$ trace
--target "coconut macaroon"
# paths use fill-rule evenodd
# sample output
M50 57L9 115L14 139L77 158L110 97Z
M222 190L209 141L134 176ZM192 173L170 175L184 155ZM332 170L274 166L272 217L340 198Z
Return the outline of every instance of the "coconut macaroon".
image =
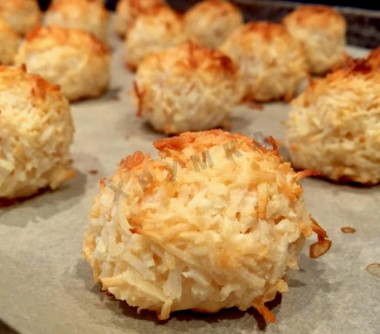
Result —
M333 68L343 64L346 57L345 49L346 39L346 23L344 17L332 8L327 6L304 5L299 7L285 17L283 21L290 34L302 44L305 50L309 69L312 74L323 74Z
M305 57L302 49L298 42L293 39L282 25L266 22L251 22L235 30L221 47L221 50L234 60L235 63L239 66L242 100L246 100L266 101L283 99L287 101L292 98L301 82L307 76L307 67Z
M317 171L323 176L337 182L345 182L349 181L366 184L375 184L380 182L380 72L362 60L357 60L348 67L334 71L324 79L312 82L305 92L293 101L287 124L287 144L293 164L297 169L311 169Z
M74 28L83 30L93 34L97 38L103 42L107 42L108 36L108 30L109 16L108 12L100 2L95 0L56 0L49 8L46 15L46 25L57 26L68 28Z
M28 34L26 41L21 47L16 57L16 64L26 64L29 72L38 74L53 83L61 86L62 92L70 101L96 97L104 93L108 88L110 80L110 53L109 48L95 38L90 34L84 31L76 29L69 29L58 27L40 27Z
M238 100L237 69L231 60L219 51L214 51L189 42L177 47L161 51L147 56L138 68L134 86L134 100L138 110L138 114L148 121L156 130L169 134L210 129L220 126L225 125L232 108Z
M40 24L42 16L37 0L2 0L0 3L0 18L9 24L16 33L22 36Z
M191 309L202 312L213 313L223 308L237 307L243 311L253 306L271 322L275 318L263 304L273 299L277 292L288 292L288 286L284 278L288 268L297 268L297 259L307 237L315 230L320 236L320 241L312 246L313 251L318 247L318 254L311 252L314 257L327 251L331 244L324 231L311 217L306 209L299 180L309 173L295 173L288 163L284 163L276 150L268 150L243 135L229 133L218 130L196 133L184 133L179 136L155 141L154 146L158 149L159 159L152 159L149 155L138 152L122 161L116 173L111 178L101 180L101 187L91 209L89 226L83 244L84 256L93 269L95 283L101 281L102 288L132 306L157 312L160 320L167 319L172 311Z
M120 37L124 37L135 20L140 14L156 6L164 3L164 0L120 0L117 4L114 24L114 28L116 32Z
M187 39L185 32L183 20L181 16L167 6L165 5L159 5L141 14L129 30L126 37L125 50L125 60L127 67L135 71L143 59L149 54L153 52L158 51L184 43Z
M0 64L7 65L12 65L14 62L14 58L17 52L20 42L20 38L11 27L11 26L4 21L0 17Z
M209 48L217 48L225 41L232 31L243 24L243 18L239 9L227 1L219 0L207 0L198 3L187 11L185 15L186 30L189 37L195 41Z
M39 189L46 188L56 189L63 181L76 175L70 161L69 148L73 140L74 127L68 102L60 92L59 87L52 85L37 75L27 74L24 68L19 68L0 66L0 163L0 199L13 199L31 196L36 193Z

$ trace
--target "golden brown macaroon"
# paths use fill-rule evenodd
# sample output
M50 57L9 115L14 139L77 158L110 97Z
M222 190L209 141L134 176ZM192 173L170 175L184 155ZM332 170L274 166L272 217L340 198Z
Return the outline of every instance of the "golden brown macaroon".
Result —
M46 14L46 24L52 26L58 26L68 28L80 29L93 34L97 38L103 42L107 42L108 37L109 19L109 13L99 1L93 0L56 0L49 8Z
M116 32L120 37L124 37L129 30L136 18L142 13L158 5L166 3L162 0L120 0L117 4L114 24L114 28Z
M0 177L0 199L12 199L33 196L39 189L46 188L56 189L65 180L75 175L70 159L69 148L73 140L74 128L68 101L63 97L58 86L54 86L37 75L27 74L24 68L0 66Z
M362 60L355 60L348 66L334 71L325 78L313 81L307 89L292 104L287 123L287 144L293 165L299 169L311 169L317 171L323 176L337 182L345 182L349 181L365 184L376 184L380 182L380 71Z
M329 6L313 5L304 5L299 7L285 17L283 21L290 34L302 44L305 50L309 71L314 74L323 74L333 68L343 64L346 57L345 49L346 39L346 23L344 17L338 12Z
M14 58L17 52L20 42L20 38L10 25L4 21L0 17L0 64L7 65L12 65L14 62Z
M53 83L61 86L62 92L70 101L74 101L82 99L96 97L104 93L108 88L110 80L110 53L109 48L99 41L92 35L86 31L75 29L69 29L53 26L49 27L40 27L28 34L26 41L22 46L19 51L16 58L16 63L21 64L26 63L29 72L38 74Z
M282 99L286 100L290 100L293 96L302 80L306 78L307 72L307 67L305 57L302 49L298 42L294 40L282 25L266 22L251 22L235 30L221 47L220 50L227 54L239 67L241 92L243 100L269 101Z
M235 6L227 1L221 0L206 0L198 3L186 12L185 17L186 30L189 37L200 44L210 48L218 48L227 38L231 34L233 30L239 27L243 24L243 18L239 9Z
M145 119L158 131L170 134L180 133L186 131L195 131L215 128L225 123L233 106L237 103L239 96L237 84L237 69L231 60L219 51L208 49L190 42L173 48L154 53L146 57L138 69L134 86L134 97L135 103L138 108L138 114Z
M327 251L331 245L324 230L312 219L305 206L299 180L310 173L295 173L288 163L283 162L276 149L266 149L245 136L216 130L196 133L184 133L177 137L162 139L154 143L159 155L159 159L154 159L148 154L137 152L123 160L114 176L102 180L100 191L94 201L90 214L90 221L83 245L84 256L92 267L95 282L101 282L102 288L140 311L146 309L157 312L159 320L168 319L171 312L190 309L212 314L224 308L237 307L244 312L254 306L269 321L274 322L274 315L263 304L273 299L278 292L288 292L288 285L284 278L288 268L297 269L297 260L306 239L315 231L319 236L319 242L311 247L311 256L315 257Z
M169 7L165 5L160 5L146 11L137 17L134 23L127 33L125 45L125 61L129 69L136 70L143 59L148 55L153 52L159 51L182 44L187 40L183 19L183 18Z
M39 25L41 22L42 15L37 0L0 0L0 18L9 24L16 33L22 36Z

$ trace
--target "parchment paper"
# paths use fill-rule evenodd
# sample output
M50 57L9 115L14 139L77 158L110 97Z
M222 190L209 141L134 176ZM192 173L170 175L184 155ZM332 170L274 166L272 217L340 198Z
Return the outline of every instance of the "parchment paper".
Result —
M87 222L87 215L93 199L98 190L99 178L114 173L120 159L137 150L154 153L152 141L162 137L135 117L135 109L130 103L127 93L131 88L133 76L126 71L122 62L123 43L114 38L112 42L113 50L112 86L115 90L100 99L74 104L72 110L76 125L76 135L72 151L77 177L64 185L58 192L48 192L19 204L0 211L0 318L21 333L110 333L224 333L255 333L265 329L267 333L380 333L380 278L368 274L364 267L373 262L380 262L380 223L379 219L380 187L364 188L337 185L316 179L309 179L304 182L305 195L309 210L328 232L333 242L332 250L326 255L316 260L308 258L308 247L304 248L300 261L301 270L289 272L290 292L279 298L273 310L276 316L276 323L265 326L256 311L242 312L235 310L225 310L216 315L207 316L195 315L189 312L175 313L170 320L164 323L156 322L154 314L147 312L137 315L135 310L101 292L99 286L93 284L91 269L81 256L81 245ZM262 111L253 108L237 107L232 116L232 131L252 136L256 132L260 131L266 135L272 135L277 139L283 139L284 129L281 123L286 117L288 106L282 103L264 104ZM349 226L358 230L353 234L343 234L340 229L344 226ZM365 54L365 50L349 49L356 55ZM99 171L96 176L89 171Z

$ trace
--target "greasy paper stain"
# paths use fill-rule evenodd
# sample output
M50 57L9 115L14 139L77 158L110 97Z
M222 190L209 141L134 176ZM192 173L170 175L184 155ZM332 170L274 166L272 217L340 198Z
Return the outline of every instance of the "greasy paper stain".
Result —
M380 278L380 263L372 263L366 266L366 271L370 274L372 275Z

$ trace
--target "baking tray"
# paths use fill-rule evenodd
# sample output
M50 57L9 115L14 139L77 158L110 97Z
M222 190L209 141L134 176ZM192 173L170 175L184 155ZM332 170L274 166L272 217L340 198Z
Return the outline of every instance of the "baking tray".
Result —
M81 256L82 240L87 224L87 215L93 199L98 190L100 178L114 173L121 158L138 150L154 153L152 141L162 137L135 116L135 109L130 102L128 93L132 87L133 76L122 66L123 42L112 37L112 89L100 99L72 104L72 111L76 126L75 142L71 150L77 177L64 184L58 191L45 193L16 205L0 210L0 318L20 333L108 333L253 333L263 331L267 333L380 333L380 323L378 319L380 312L380 278L369 274L365 269L368 264L380 261L380 224L379 219L380 187L358 188L333 184L319 179L308 179L303 182L308 209L328 232L334 245L328 254L316 260L308 258L308 247L304 249L300 258L300 271L289 271L290 292L278 297L272 304L277 323L266 325L256 311L242 312L235 309L224 310L215 315L197 315L190 312L177 312L167 322L158 322L153 314L147 311L138 316L135 309L104 294L93 282L91 269ZM232 131L252 136L257 132L283 139L284 133L283 123L289 108L285 103L262 104L262 109L254 105L238 106L231 117ZM355 228L357 233L343 234L340 229L346 225ZM361 56L366 54L365 50L349 48L351 54Z

